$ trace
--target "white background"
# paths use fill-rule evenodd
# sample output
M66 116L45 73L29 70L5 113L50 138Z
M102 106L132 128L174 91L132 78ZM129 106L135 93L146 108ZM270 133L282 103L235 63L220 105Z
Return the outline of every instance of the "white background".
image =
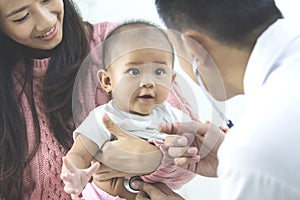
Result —
M106 0L108 1L100 0L73 0L78 6L81 13L84 19L94 23L107 21L119 23L132 19L145 19L154 22L163 27L163 24L159 18L155 9L154 0ZM186 198L184 199L195 200L215 200L219 199L220 190L219 183L217 178L207 178L200 176L196 176L191 182L187 184L178 192ZM198 86L195 85L180 68L177 63L175 68L178 75L177 77L179 82L184 85L183 92L185 96L195 108L198 112L201 120L211 120L212 116L212 109L208 101L203 94ZM300 14L299 10L300 6L300 0L277 0L276 3L286 18L296 18L300 19ZM238 96L226 102L226 115L234 122L236 122L238 118L243 112L244 102L243 96Z

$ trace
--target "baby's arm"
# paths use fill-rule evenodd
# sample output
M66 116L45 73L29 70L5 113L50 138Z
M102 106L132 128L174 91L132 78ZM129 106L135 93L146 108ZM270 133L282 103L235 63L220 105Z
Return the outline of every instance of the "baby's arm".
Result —
M96 154L99 149L96 143L93 142L93 141L81 134L79 134L76 138L72 147L67 154L66 157L72 164L78 168L83 169L88 167L89 165L90 167L91 162L94 158Z
M65 185L64 190L73 196L78 196L81 192L87 183L90 179L93 173L95 173L99 168L99 163L94 163L91 167L90 165L93 158L96 153L98 148L96 144L84 136L79 134L76 138L71 149L70 149L65 158L63 158L63 164L62 169L61 178L64 182Z

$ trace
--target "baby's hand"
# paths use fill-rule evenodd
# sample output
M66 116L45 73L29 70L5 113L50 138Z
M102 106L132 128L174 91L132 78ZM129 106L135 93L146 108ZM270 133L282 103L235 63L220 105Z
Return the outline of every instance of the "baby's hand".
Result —
M64 191L72 196L72 199L76 199L81 193L83 189L86 185L94 173L99 169L101 163L97 162L93 163L89 168L85 169L79 169L74 166L68 161L66 157L63 157L63 161L64 169L60 176L60 177L63 181L65 185L64 187Z

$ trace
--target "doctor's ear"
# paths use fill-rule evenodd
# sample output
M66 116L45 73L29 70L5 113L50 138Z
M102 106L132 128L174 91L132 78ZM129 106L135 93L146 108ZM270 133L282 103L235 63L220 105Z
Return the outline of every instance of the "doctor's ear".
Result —
M187 48L188 51L197 58L200 62L206 59L204 59L208 54L205 48L207 48L211 46L212 41L211 37L210 37L203 33L195 30L186 30L182 36L181 37L183 42Z
M107 94L111 94L112 90L111 81L110 75L107 70L101 69L100 69L97 74L98 80L101 86L105 91Z

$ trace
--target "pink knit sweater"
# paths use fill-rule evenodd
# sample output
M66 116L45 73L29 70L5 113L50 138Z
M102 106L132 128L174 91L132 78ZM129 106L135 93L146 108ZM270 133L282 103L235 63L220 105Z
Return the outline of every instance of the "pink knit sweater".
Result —
M41 94L43 82L50 58L38 59L34 60L34 77L33 84L34 100L37 110L41 133L41 140L39 148L37 152L25 170L24 181L26 199L36 200L41 199L41 200L50 199L54 200L67 199L71 199L69 195L65 193L63 189L64 185L60 178L62 162L62 158L66 153L63 147L58 143L50 129L49 122L45 114L44 106L41 100ZM110 23L102 23L100 24L94 25L94 40L91 44L91 49L95 48L96 45L102 43L105 37L115 24ZM33 121L29 105L25 97L21 99L22 101L25 112L29 114L25 116L28 135L29 149L33 148L34 138L33 129L34 131ZM100 104L105 103L110 99L105 93L99 92L97 98Z
M50 129L49 122L45 114L44 106L41 100L41 89L50 58L38 59L34 60L34 79L33 84L34 100L40 125L41 135L41 140L39 148L35 155L25 170L24 179L24 192L26 197L25 199L37 200L39 199L43 200L48 199L56 200L61 199L71 199L69 195L65 193L63 189L64 185L60 178L62 162L62 157L67 153L54 137ZM168 100L172 106L179 108L191 115L195 119L197 119L189 105L180 94L178 85L175 83ZM94 102L85 110L83 115L85 115L96 106L106 103L110 100L110 97L97 86L96 97L85 96L83 93L79 94L83 104L86 101ZM108 33L115 25L111 23L102 23L94 25L94 40L91 44L91 49L95 49L96 45L101 44ZM28 115L25 115L28 135L29 150L33 147L34 139L33 129L34 131L33 121L29 105L25 97L22 100L23 107ZM90 88L96 88L92 86L93 81L85 80L86 85L84 91L88 90ZM83 119L77 119L80 121Z

